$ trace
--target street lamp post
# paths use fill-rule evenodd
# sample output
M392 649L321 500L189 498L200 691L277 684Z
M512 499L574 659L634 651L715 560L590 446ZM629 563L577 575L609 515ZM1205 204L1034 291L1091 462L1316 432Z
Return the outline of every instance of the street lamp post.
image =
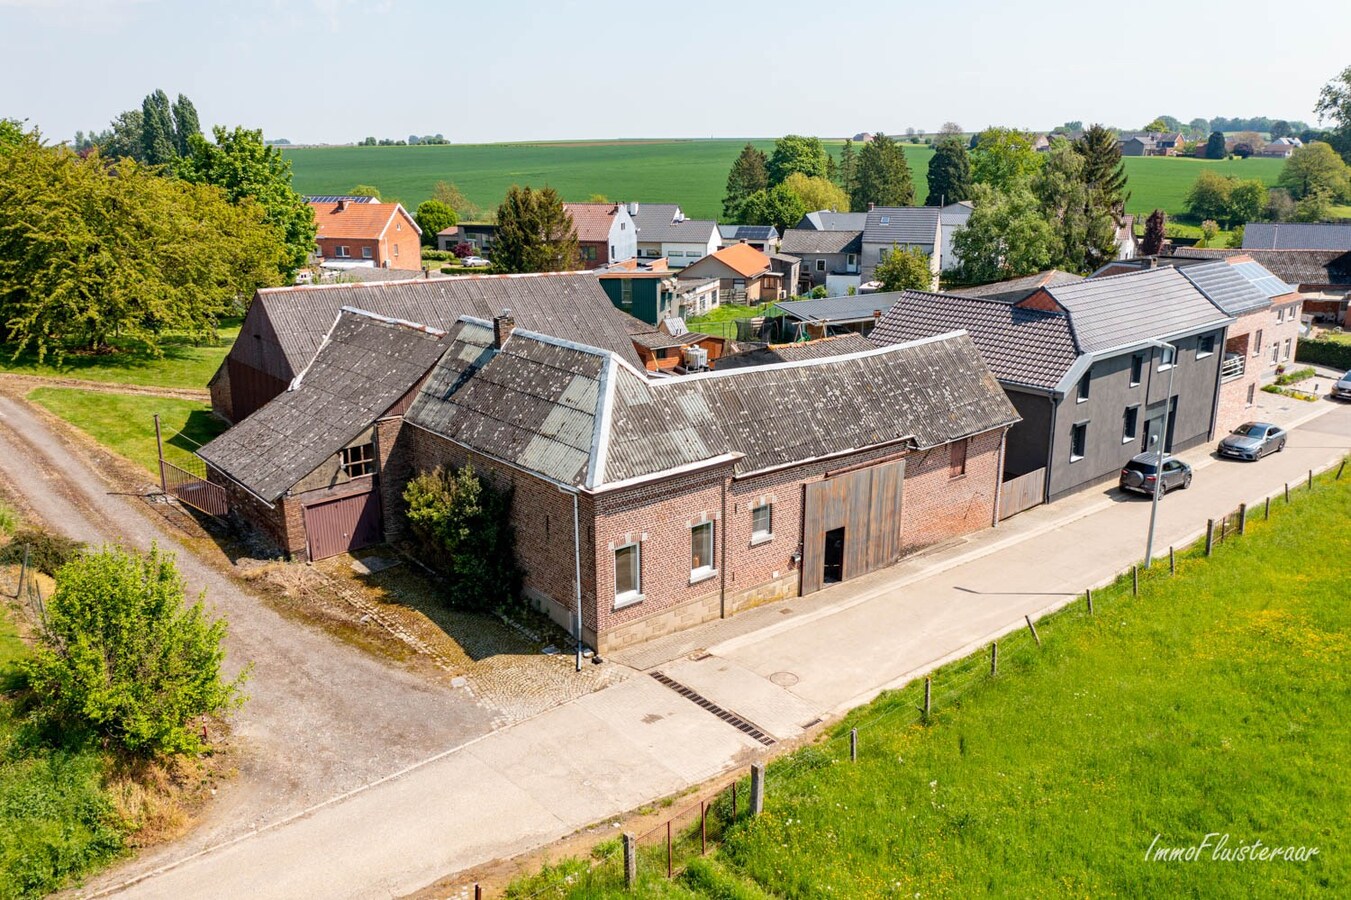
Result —
M1158 439L1159 444L1156 456L1155 482L1151 502L1151 509L1144 566L1147 570L1152 564L1153 550L1156 526L1158 506L1164 475L1163 471L1164 451L1172 413L1173 374L1178 361L1178 353L1175 345L1162 341L1150 341L1153 346L1167 350L1170 354L1169 376L1167 394L1165 398L1165 415L1162 432Z

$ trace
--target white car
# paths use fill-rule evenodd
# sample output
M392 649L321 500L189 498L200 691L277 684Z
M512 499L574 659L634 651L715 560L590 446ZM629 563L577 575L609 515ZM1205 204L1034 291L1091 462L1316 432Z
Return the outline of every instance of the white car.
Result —
M468 256L461 259L461 265L468 267L487 267L492 265L491 261L485 258L478 256Z

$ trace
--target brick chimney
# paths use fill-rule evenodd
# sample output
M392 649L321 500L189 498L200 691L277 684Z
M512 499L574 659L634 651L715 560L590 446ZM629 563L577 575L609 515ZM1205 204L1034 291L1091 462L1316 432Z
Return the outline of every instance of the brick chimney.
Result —
M515 325L510 309L505 309L493 319L493 345L495 349L502 349L507 339L514 329Z
M875 208L875 203L870 201L868 204L868 211L873 211Z
M336 207L336 211L339 212L345 211L348 201L345 199L338 199Z

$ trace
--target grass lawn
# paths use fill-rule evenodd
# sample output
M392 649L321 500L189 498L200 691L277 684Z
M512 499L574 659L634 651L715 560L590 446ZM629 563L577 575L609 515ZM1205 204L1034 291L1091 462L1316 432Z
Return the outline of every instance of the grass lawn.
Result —
M118 394L64 387L42 387L29 392L28 398L85 432L102 445L158 475L153 415L160 414L166 459L179 465L192 464L194 449L224 431L227 425L211 413L209 405L192 401L141 395Z
M169 337L162 357L154 357L140 352L127 352L92 355L68 355L60 366L54 365L50 359L38 364L35 354L25 353L15 360L13 349L0 345L0 372L50 377L62 377L109 383L195 389L205 389L208 381L216 371L238 334L240 327L239 320L231 320L218 329L218 339L213 345L198 345L184 337Z
M1292 505L1275 504L1270 524L1252 519L1246 536L1223 543L1212 561L1185 554L1175 579L1157 565L1134 600L1126 580L1095 594L1097 616L1089 618L1081 602L1041 625L1042 650L1021 631L1001 641L1000 677L988 679L985 653L935 673L935 716L929 728L914 722L921 689L906 687L854 712L832 732L832 738L770 765L764 816L733 824L713 859L722 886L713 890L706 875L670 885L657 876L639 896L753 897L1076 896L1220 897L1347 896L1351 888L1350 806L1351 698L1345 661L1351 643L1351 479L1321 477L1312 493L1299 490ZM1259 840L1267 847L1318 847L1307 861L1239 862L1213 858L1213 845L1226 834L1230 852ZM554 877L554 896L620 896L608 883L574 869L572 882L559 886L557 873L520 881L512 889L522 898ZM1199 846L1209 834L1211 845L1194 861L1146 861L1148 849ZM860 728L859 762L848 762L847 732ZM970 684L949 696L948 685Z

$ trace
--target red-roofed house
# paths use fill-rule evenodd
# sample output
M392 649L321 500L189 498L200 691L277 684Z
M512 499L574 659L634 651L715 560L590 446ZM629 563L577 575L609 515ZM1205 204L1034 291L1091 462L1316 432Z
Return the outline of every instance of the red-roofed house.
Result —
M399 203L357 203L341 199L334 202L311 202L317 227L318 255L326 261L348 261L380 268L418 269L421 265L421 230L411 215Z
M565 203L564 207L572 217L577 234L584 268L593 269L637 257L637 230L626 205L613 203Z
M773 269L770 257L747 244L734 244L720 250L685 267L678 276L680 280L701 279L719 279L722 302L753 304L784 299L784 279L781 273Z

